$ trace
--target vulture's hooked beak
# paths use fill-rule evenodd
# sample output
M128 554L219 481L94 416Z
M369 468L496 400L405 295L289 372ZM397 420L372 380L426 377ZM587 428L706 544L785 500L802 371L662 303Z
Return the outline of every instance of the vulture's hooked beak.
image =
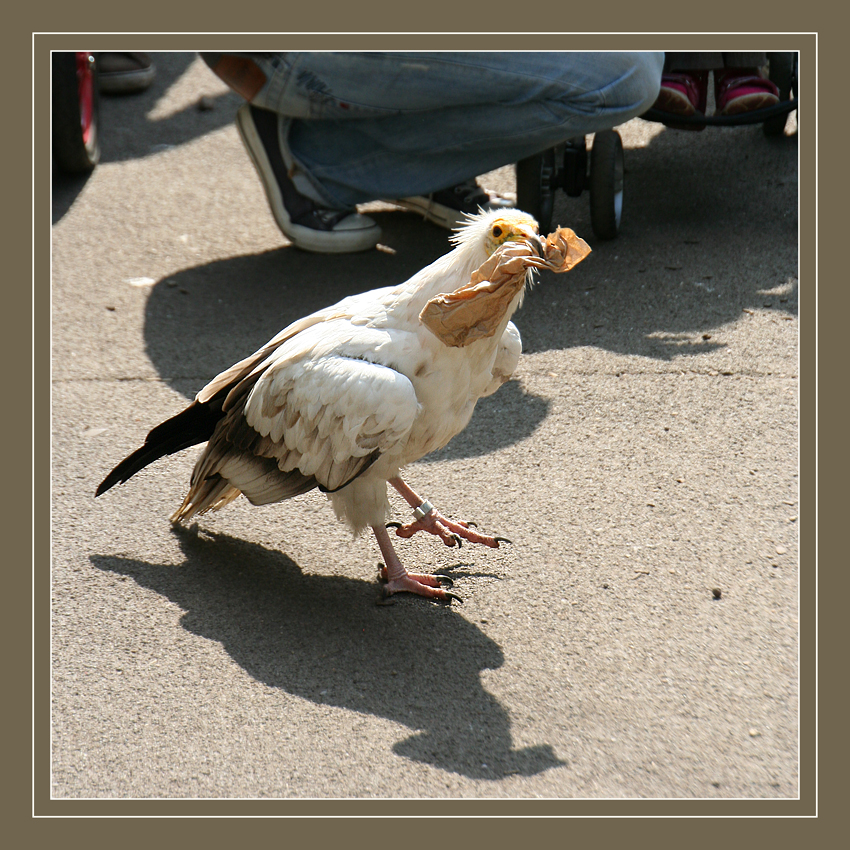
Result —
M541 236L536 232L534 228L528 225L520 225L518 228L528 245L535 250L539 257L544 258L545 243Z

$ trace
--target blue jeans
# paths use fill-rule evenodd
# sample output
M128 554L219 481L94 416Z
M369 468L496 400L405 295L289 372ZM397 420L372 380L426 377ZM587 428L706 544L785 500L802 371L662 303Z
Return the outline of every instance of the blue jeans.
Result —
M318 196L331 208L352 208L356 203L431 193L547 149L560 142L620 124L650 108L658 95L664 54L620 52L474 53L328 53L249 54L268 78L252 103L285 116L281 141Z

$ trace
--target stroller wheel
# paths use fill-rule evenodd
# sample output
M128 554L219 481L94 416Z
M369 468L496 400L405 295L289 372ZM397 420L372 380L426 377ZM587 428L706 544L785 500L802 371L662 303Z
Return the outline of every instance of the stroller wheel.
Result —
M790 100L792 88L796 89L796 81L794 77L794 54L787 52L773 52L768 54L769 70L769 78L779 89L780 102ZM775 136L783 134L787 121L788 115L784 114L763 121L763 131L766 136ZM799 94L795 89L795 95Z
M618 235L622 213L624 186L624 157L621 137L615 129L596 132L590 157L590 174L589 179L591 223L595 235L601 239L613 239Z

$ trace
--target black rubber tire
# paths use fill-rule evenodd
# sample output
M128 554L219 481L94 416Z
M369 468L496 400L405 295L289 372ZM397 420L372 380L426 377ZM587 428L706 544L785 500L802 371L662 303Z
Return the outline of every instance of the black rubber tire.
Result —
M84 115L82 103L83 94L77 69L77 54L73 52L55 52L52 57L52 139L53 155L57 166L66 172L77 173L92 171L100 159L100 122L97 68L95 60L85 60L89 69L89 74L83 82L90 105L90 115Z
M769 66L769 78L779 89L780 102L791 100L791 90L795 83L794 78L794 53L780 52L767 53ZM788 117L787 113L779 116L765 120L762 126L765 136L777 136L783 134Z
M554 148L517 162L516 170L517 207L535 217L541 233L545 234L549 232L553 216L555 188L552 184L551 176L554 172L555 160Z
M596 132L590 155L590 174L589 179L591 224L595 235L600 239L607 240L615 238L619 232L623 205L624 173L624 157L621 137L615 129Z

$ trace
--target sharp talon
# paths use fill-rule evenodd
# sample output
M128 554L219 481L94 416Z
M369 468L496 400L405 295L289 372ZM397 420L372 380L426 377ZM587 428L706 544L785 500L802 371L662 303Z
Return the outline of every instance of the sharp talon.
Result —
M449 602L453 599L457 600L459 603L463 604L463 599L456 594L450 591L444 591L444 596Z
M460 537L456 534L452 534L451 536L455 541L459 549L462 547L462 541Z
M512 541L506 538L497 536L493 538L495 541L500 542L511 544L512 544Z
M453 581L450 577L440 574L434 574L434 577L440 580L441 584L446 587L453 587Z
M469 521L464 524L468 527L474 528L478 528L478 524L472 521Z
M402 527L402 523L397 521L391 521L386 523L385 527L388 528L400 528Z

